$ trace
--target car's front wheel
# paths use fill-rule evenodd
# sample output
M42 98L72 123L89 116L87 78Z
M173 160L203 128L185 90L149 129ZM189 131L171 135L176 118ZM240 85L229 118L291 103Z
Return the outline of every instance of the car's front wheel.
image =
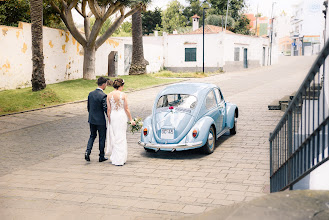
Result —
M215 147L216 137L215 132L213 126L211 126L208 133L208 136L206 144L203 147L203 151L208 154L214 153L213 152Z
M230 129L230 133L231 135L235 135L237 132L237 118L235 115L234 120L234 124L232 129Z

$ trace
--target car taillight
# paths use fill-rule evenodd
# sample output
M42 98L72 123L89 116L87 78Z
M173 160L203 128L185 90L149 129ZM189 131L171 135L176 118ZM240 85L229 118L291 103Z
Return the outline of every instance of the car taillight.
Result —
M147 128L144 128L143 133L145 137L148 133L148 132Z
M192 136L195 138L197 137L198 133L198 131L197 130L193 130Z

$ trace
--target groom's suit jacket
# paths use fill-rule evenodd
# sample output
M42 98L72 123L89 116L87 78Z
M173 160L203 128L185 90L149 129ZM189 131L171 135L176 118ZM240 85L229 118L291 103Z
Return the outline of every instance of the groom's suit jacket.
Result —
M101 89L97 89L89 93L88 97L88 101L87 106L89 114L88 122L91 124L98 125L106 125L106 121L104 113L107 114L107 104L106 100L107 96Z

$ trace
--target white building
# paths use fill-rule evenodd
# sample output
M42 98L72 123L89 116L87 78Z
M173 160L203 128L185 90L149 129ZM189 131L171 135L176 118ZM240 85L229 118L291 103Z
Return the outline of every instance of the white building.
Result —
M319 53L320 49L320 41L323 40L324 20L324 16L322 12L323 8L323 0L301 0L296 4L294 6L294 12L291 18L292 30L291 28L292 50L292 56L305 55L311 55Z
M291 16L289 15L284 11L281 11L278 16L274 16L273 23L273 45L277 53L281 54L282 55L291 55L291 49L292 41L290 37L291 27Z
M218 71L219 70L230 71L239 70L245 68L253 68L268 65L268 57L269 39L267 38L250 36L235 34L229 31L224 31L222 27L207 25L205 26L204 45L204 64L206 72ZM202 72L203 64L203 29L202 27L192 32L187 34L168 35L164 37L164 56L165 58L164 65L167 69L175 72L192 71Z

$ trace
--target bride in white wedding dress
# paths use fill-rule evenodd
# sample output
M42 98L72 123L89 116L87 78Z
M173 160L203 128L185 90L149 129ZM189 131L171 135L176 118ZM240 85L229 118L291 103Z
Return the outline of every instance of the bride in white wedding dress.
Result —
M127 122L127 116L131 122L134 126L135 122L132 119L130 111L128 107L127 98L126 94L122 92L124 84L124 79L117 79L112 83L115 90L108 94L107 99L107 104L108 108L107 112L108 118L106 140L107 138L107 147L106 154L111 154L110 159L112 164L117 165L123 165L127 160L127 142L126 138Z

